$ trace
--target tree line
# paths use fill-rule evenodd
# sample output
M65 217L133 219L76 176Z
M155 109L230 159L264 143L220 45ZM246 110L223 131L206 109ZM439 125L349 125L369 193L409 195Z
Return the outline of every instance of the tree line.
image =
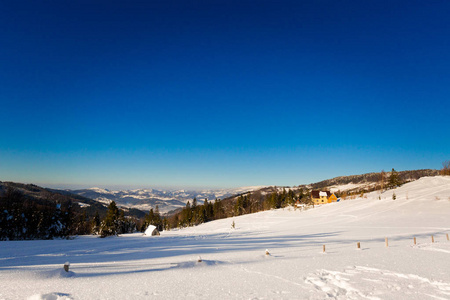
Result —
M281 208L293 205L298 202L304 205L312 205L309 193L301 188L297 189L284 189L280 192L276 187L270 192L264 193L260 191L251 192L223 200L217 199L213 201L204 200L203 204L199 204L195 197L192 202L188 201L185 207L180 211L168 218L167 223L168 227L166 229L187 227L197 225L214 220L258 212L266 210Z

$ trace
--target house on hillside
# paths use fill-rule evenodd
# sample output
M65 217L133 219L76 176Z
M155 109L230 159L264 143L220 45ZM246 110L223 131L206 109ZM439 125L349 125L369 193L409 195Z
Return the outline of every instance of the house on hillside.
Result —
M311 193L311 200L313 201L314 205L323 204L334 202L338 201L337 200L337 198L334 193L329 192L331 191L326 191L312 190Z
M328 203L337 202L338 202L338 199L334 193L330 193L332 194L328 197Z

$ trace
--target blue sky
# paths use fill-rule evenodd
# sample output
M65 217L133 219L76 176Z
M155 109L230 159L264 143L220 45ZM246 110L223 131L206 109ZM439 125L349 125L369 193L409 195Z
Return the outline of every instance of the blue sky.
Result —
M295 185L319 181L337 176L396 169L440 168L443 161L450 159L450 2L443 1L99 1L3 1L0 5L0 126L0 181L15 181L62 187L233 187L253 185Z

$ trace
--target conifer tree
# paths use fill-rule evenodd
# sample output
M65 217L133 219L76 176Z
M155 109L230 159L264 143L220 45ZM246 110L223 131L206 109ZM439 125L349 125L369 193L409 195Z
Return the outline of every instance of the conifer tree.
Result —
M398 173L393 167L392 169L389 180L389 184L390 188L394 188L401 185L401 184Z
M239 196L236 201L234 207L234 215L237 216L241 215L242 207L243 197L241 196Z
M385 173L383 169L380 174L380 180L381 192L383 192L384 188L384 181Z
M156 204L154 215L155 219L153 225L155 225L158 229L159 231L163 231L164 229L163 223L161 217L159 210L159 206L157 205Z
M119 232L119 228L118 224L120 215L119 214L119 210L115 202L116 201L111 201L111 202L108 207L107 213L105 218L101 224L100 233L101 237L104 237L113 235L117 235Z
M182 211L180 223L179 225L182 226L189 226L191 225L192 213L190 202L188 201L186 204L186 206Z
M241 214L245 214L248 213L248 209L250 205L249 199L247 195L246 194L243 198L242 206L242 210Z
M221 200L216 198L213 207L213 214L215 219L221 219L224 215L224 211L223 206L221 202Z
M100 217L98 211L96 211L95 215L92 221L92 231L91 229L92 234L98 234L100 230L101 220L100 222Z
M163 219L163 226L164 230L170 230L169 222L167 218L165 216Z
M151 208L148 215L146 215L146 227L148 227L148 225L153 224L155 218L155 214L154 213L153 208Z
M209 221L211 216L210 217L209 210L209 204L207 199L204 200L203 208L202 211L203 209L204 222L208 222Z
M159 211L159 209L158 205L156 205L155 210L154 212L152 207L152 210L151 208L148 215L146 215L145 220L145 228L149 227L148 226L148 225L152 225L156 226L159 231L162 231L163 229L163 225Z
M191 211L192 216L191 219L191 225L197 225L198 223L198 208L197 199L194 197L192 204Z

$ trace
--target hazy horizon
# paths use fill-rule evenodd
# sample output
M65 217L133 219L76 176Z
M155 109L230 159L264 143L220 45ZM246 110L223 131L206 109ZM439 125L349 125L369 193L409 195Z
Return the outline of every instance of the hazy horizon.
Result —
M199 185L193 186L182 185L176 186L172 185L154 185L150 184L144 185L127 185L93 184L71 183L50 183L28 182L20 182L27 184L34 184L46 188L66 190L75 190L96 188L105 189L110 191L150 189L161 190L185 190L189 191L202 190L212 190L235 189L244 187L265 186L280 186L291 187L301 185L305 185L318 182L340 176L362 175L367 173L362 173L358 174L352 174L333 176L335 177L323 178L318 180L300 183L292 185L281 184L267 184L251 185L229 186L203 186ZM392 169L384 169L379 171L367 172L368 173L375 173L383 171L389 173ZM397 172L406 171L410 170L400 170L396 169ZM1 181L12 181L10 180L0 180ZM426 169L433 169L433 168L423 168ZM437 171L440 168L435 168Z

